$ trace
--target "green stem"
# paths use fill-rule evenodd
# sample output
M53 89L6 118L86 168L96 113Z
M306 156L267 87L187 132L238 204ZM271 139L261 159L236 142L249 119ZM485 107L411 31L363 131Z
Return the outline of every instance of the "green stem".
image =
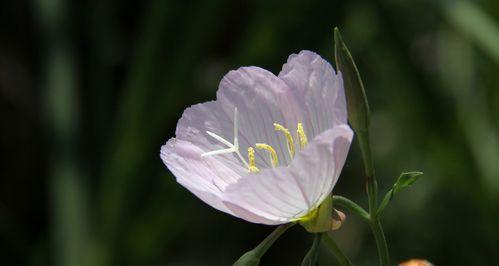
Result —
M354 202L347 198L340 196L333 196L333 206L336 204L341 206L349 210L349 211L358 215L365 220L365 221L370 222L370 216L368 212Z
M376 216L371 219L370 226L374 236L378 251L380 263L380 265L384 266L388 266L389 264L389 256L386 239L380 222L378 216Z
M374 166L371 154L369 135L368 131L358 131L357 134L365 169L366 181L366 190L368 195L369 205L369 213L373 213L377 208L377 182L376 180Z
M332 254L334 255L341 266L352 266L354 265L346 256L338 246L334 240L326 233L322 236L322 240Z
M378 189L375 174L374 164L372 159L371 150L369 139L369 130L370 116L369 107L364 87L357 68L353 59L346 45L343 41L339 31L336 27L334 30L335 48L335 57L338 70L342 72L347 102L348 116L348 120L357 137L360 147L364 165L366 178L366 191L368 196L369 208L369 220L378 248L381 265L388 266L388 252L386 243L382 228L377 215L377 197ZM356 213L361 213L357 207L349 203L349 207L355 207Z
M389 256L386 239L377 213L378 189L377 181L375 175L374 166L371 154L369 135L368 131L359 131L357 134L364 163L366 178L366 191L368 196L370 221L369 223L376 242L380 264L382 266L389 266Z

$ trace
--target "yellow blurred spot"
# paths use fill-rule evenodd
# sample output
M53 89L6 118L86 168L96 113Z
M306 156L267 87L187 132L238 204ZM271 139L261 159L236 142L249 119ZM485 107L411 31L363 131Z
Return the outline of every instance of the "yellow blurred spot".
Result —
M418 259L413 259L406 261L399 264L399 266L434 266L434 265L426 260Z

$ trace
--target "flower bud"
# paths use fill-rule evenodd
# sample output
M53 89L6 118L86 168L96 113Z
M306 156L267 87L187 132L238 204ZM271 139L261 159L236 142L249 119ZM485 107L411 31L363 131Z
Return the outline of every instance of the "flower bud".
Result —
M361 132L367 132L369 125L369 108L363 84L360 75L353 59L347 47L342 39L338 28L334 29L335 54L336 66L337 70L341 72L345 90L345 94L347 102L348 118L350 124L356 133Z
M334 209L332 220L332 225L331 229L334 230L338 230L341 226L344 221L345 221L346 217L346 215L342 212L338 210Z

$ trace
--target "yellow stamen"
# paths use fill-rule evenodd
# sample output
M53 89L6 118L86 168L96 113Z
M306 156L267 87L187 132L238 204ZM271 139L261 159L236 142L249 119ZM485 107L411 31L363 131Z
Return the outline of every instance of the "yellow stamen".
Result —
M282 131L285 135L287 139L287 142L288 150L291 156L291 158L293 158L295 153L295 147L293 139L291 134L289 130L283 126L277 123L274 123L274 129L277 131Z
M274 148L267 144L263 143L257 143L255 144L256 148L261 149L267 150L270 154L270 156L271 162L273 167L276 167L278 164L278 158L275 150L274 149Z
M255 152L253 148L251 147L249 147L248 150L248 155L249 165L248 167L250 172L254 173L259 171L260 170L256 167L255 160Z
M297 126L297 131L300 144L300 148L302 149L307 145L308 141L307 137L304 131L302 123L298 123Z

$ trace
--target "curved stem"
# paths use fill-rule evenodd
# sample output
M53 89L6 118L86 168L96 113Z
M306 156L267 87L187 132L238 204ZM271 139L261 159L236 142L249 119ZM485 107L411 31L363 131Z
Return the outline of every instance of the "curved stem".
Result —
M368 212L354 202L347 198L340 196L333 196L333 207L336 203L337 204L349 210L349 211L358 215L365 220L365 221L370 222L370 216Z
M323 243L327 246L329 250L336 258L338 262L341 266L352 266L354 265L346 256L338 246L334 240L326 233L324 233L322 239Z

